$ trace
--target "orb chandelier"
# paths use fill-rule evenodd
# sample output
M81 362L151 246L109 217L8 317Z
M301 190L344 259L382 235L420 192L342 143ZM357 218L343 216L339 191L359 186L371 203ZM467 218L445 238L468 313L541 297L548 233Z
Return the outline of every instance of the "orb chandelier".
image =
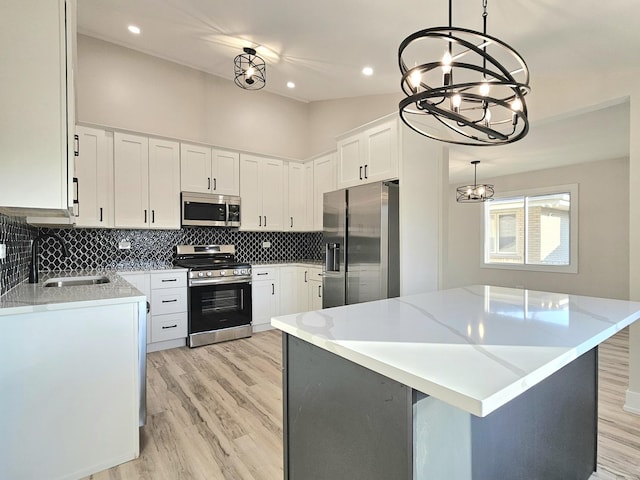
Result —
M264 60L256 54L256 50L249 47L243 48L244 53L235 57L234 62L235 83L240 87L247 90L258 90L264 87L266 82L266 65Z
M458 187L456 193L457 193L456 198L457 202L464 203L475 203L489 201L493 200L494 190L494 186L491 184L477 184L477 165L481 162L477 160L470 162L474 167L474 185L467 185Z
M449 26L430 28L413 33L400 44L398 55L399 66L402 74L401 87L406 96L399 104L399 113L404 123L420 134L437 140L460 145L485 146L511 143L521 139L528 133L529 125L525 95L530 92L528 67L522 57L511 47L498 39L487 34L487 0L482 0L483 10L483 33L476 31L452 26L452 0L449 0Z

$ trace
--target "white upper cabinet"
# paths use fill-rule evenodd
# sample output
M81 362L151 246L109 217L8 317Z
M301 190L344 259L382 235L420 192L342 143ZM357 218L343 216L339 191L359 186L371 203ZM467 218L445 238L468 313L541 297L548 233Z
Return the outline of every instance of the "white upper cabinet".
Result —
M314 168L314 178L313 195L314 199L313 230L318 231L323 231L323 194L329 192L336 190L336 153L333 152L317 158L313 160Z
M120 228L142 228L175 229L180 228L180 185L179 144L174 142L115 132L114 137L114 183L115 227Z
M3 0L0 6L0 15L4 20L0 29L0 42L2 46L0 103L2 112L0 116L0 144L2 148L2 164L0 178L0 212L11 215L70 216L73 204L74 143L73 138L75 130L74 72L76 36L75 25L75 0Z
M149 200L150 216L148 226L153 229L180 229L180 157L179 142L150 138L149 143Z
M398 178L398 160L399 154L398 131L398 122L396 116L392 118L386 117L344 136L338 140L338 175L337 188L344 188L360 184Z
M209 147L182 143L180 147L181 181L181 190L190 192L209 193L228 195L239 195L239 178L240 168L239 156L237 152L215 149Z
M91 227L108 228L114 226L113 203L113 191L114 187L113 170L113 133L100 129L78 126L76 132L78 139L78 150L79 154L76 159L77 197L78 201L76 223L77 227Z
M238 196L240 193L240 169L239 152L225 151L226 150L212 149L212 186L211 193L226 195L233 195Z
M313 216L313 162L305 163L289 162L287 168L286 182L287 186L287 197L285 201L284 231L308 231L312 230Z
M211 148L209 147L180 143L181 190L189 192L210 193L211 185L211 161L212 157Z
M241 225L240 230L251 231L283 231L284 183L284 162L280 160L246 154L241 154L240 160Z

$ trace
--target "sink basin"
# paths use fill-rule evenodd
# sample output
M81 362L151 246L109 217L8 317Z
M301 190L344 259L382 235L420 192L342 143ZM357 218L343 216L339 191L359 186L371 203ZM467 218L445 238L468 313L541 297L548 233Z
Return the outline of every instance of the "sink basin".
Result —
M86 276L66 277L52 278L44 282L43 287L63 287L70 286L93 285L110 283L110 279L105 276L99 275L94 276Z

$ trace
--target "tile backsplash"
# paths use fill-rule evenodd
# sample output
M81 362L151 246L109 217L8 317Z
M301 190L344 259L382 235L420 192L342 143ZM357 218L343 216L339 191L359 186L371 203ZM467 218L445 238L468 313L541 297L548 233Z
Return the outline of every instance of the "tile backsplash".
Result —
M236 246L236 256L238 260L251 263L301 260L305 259L320 260L322 251L322 234L318 232L305 233L281 232L244 232L225 228L203 227L185 227L180 230L128 230L106 229L40 229L42 233L48 232L57 234L63 239L69 251L69 256L64 258L57 242L50 238L42 240L40 251L40 271L47 271L81 269L126 269L151 268L155 265L165 265L172 262L176 244L232 244ZM130 249L119 249L119 244L122 240L130 243ZM263 242L270 242L270 248L263 248Z
M31 254L30 242L37 234L37 229L25 223L24 219L15 217L10 217L0 214L0 244L5 244L7 247L7 257L4 259L0 259L0 295L5 293L27 277Z

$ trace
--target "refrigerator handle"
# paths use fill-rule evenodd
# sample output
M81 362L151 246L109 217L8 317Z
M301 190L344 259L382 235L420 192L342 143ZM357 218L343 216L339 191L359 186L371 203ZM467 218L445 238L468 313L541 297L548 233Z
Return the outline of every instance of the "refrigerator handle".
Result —
M326 243L325 266L325 270L328 272L340 272L340 243Z

